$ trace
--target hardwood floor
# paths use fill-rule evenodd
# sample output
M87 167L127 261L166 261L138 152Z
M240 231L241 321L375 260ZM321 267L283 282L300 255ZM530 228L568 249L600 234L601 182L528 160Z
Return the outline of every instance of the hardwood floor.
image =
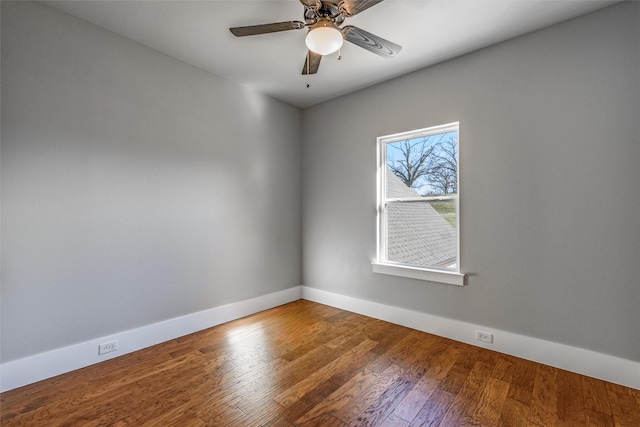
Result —
M640 426L640 391L560 370L304 300L300 300L276 308L76 371L4 393L0 397L2 426L246 426L541 426Z

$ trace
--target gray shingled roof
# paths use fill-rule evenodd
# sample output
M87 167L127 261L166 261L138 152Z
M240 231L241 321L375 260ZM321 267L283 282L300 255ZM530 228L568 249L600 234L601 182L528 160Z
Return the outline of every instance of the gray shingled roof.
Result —
M456 229L449 224L429 203L399 203L387 205L388 227L387 236L388 260L416 266L435 266L446 267L456 262L457 248ZM413 188L407 187L387 166L386 170L387 198L403 198L420 196Z

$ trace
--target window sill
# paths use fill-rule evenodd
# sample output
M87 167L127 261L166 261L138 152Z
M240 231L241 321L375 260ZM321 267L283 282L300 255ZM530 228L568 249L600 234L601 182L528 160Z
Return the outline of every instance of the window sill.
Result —
M374 274L375 273L390 275L416 279L435 282L459 286L463 286L464 284L465 275L461 273L421 268L373 262L372 265Z

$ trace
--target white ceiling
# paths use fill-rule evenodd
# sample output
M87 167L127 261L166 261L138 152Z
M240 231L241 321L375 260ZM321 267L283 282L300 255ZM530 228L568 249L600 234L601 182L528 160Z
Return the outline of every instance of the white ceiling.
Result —
M159 51L215 74L237 82L296 106L304 108L480 48L593 11L616 2L595 0L386 0L345 21L345 25L354 25L402 46L402 51L394 59L386 59L346 42L339 62L334 54L323 58L318 74L309 76L310 88L306 87L307 77L301 75L306 53L305 41L306 29L239 38L234 37L229 31L229 27L295 20L303 21L303 7L298 0L170 1L158 0L136 1L94 1L45 1L45 3Z

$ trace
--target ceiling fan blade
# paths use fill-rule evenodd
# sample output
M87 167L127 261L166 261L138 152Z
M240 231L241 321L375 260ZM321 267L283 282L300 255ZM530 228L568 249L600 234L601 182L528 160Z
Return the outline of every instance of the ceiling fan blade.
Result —
M346 40L358 46L383 57L390 58L394 56L400 52L402 48L401 46L391 42L357 27L348 25L342 28L343 35Z
M383 1L384 0L344 0L339 3L339 7L340 11L344 16L348 17L353 16Z
M306 57L304 66L302 71L302 75L312 74L316 74L318 70L322 57L323 56L312 51L308 50L307 56Z
M239 37L264 34L283 31L301 29L305 28L306 24L300 21L288 21L282 22L256 25L230 28L230 30L235 36Z

